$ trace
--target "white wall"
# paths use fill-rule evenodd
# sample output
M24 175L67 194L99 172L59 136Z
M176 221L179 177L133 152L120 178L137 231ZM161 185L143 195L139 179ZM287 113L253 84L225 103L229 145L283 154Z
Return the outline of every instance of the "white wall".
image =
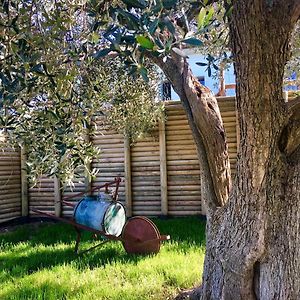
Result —
M205 87L206 86L214 92L212 93L217 93L219 89L219 80L212 77L209 77L206 68L208 67L204 66L200 66L196 65L196 62L202 62L206 63L207 61L203 55L198 54L194 54L188 53L188 60L192 70L195 76L204 76L205 83ZM230 84L235 83L235 78L234 74L233 65L231 65L228 70L225 70L224 78L226 84ZM171 99L174 100L179 100L179 96L175 93L173 89L172 88ZM235 90L229 89L231 90L227 90L226 96L234 96L235 94Z

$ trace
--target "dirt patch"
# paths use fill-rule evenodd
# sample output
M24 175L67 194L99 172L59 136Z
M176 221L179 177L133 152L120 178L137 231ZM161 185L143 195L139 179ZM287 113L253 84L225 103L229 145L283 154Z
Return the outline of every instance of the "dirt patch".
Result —
M20 219L15 219L11 221L6 222L2 224L0 224L0 234L4 234L7 233L12 232L22 227L30 228L34 230L38 229L41 225L48 224L52 224L57 223L57 221L49 219L31 218L18 218Z

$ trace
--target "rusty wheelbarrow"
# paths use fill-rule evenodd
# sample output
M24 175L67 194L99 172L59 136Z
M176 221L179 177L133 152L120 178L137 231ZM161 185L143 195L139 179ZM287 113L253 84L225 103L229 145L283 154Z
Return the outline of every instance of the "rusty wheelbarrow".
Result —
M171 238L167 235L161 235L157 227L150 219L141 216L137 216L130 218L126 221L126 215L124 206L117 200L119 187L121 180L119 177L114 180L98 187L94 188L91 192L98 190L98 196L86 196L80 200L77 204L65 200L84 195L84 193L79 193L68 197L64 197L61 202L65 205L70 206L74 208L73 219L62 218L49 213L38 210L32 210L34 213L61 221L72 225L75 229L77 233L75 248L75 252L79 255L79 246L81 239L81 235L83 230L91 232L95 236L100 236L104 238L100 243L80 253L84 253L100 246L110 241L121 241L125 250L128 254L144 254L159 253L161 242ZM115 191L112 196L108 194L108 188L115 185ZM101 192L104 187L105 191Z

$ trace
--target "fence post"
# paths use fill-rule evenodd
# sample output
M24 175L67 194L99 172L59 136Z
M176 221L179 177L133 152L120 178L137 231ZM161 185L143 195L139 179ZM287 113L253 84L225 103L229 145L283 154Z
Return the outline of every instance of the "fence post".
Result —
M55 215L58 217L60 217L62 213L61 192L61 184L60 179L56 176L54 176L54 199Z
M283 91L283 97L285 102L286 102L290 101L288 100L289 96L288 91Z
M224 75L225 71L224 73L224 67L221 63L219 70L219 90L217 94L217 96L226 96L226 88Z
M90 194L92 189L92 179L89 173L91 172L91 162L90 162L88 163L87 163L85 171L84 180L85 188L85 192L88 194ZM90 143L91 141L90 136L90 132L88 128L87 127L85 134L84 139L86 143Z
M28 216L29 214L28 192L28 185L27 174L26 163L27 157L25 147L24 149L24 145L21 149L21 194L21 215L24 216Z
M130 145L130 141L129 139L125 134L124 139L124 156L125 186L125 202L127 217L131 217L132 215L132 193L131 174L131 158Z
M165 121L164 119L159 122L159 139L160 159L160 174L161 194L161 214L164 215L168 215L168 206L167 185L167 168L166 147L166 134L165 125Z

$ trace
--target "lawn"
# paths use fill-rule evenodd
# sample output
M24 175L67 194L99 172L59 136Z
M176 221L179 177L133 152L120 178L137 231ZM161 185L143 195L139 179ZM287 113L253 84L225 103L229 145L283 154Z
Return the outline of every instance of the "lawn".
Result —
M162 234L171 234L171 240L164 243L158 255L136 256L126 254L121 243L117 242L109 242L102 247L81 256L76 256L73 251L75 236L73 228L68 225L59 223L55 224L45 223L38 227L30 225L23 225L15 231L0 235L0 299L35 299L55 300L60 299L118 299L122 300L163 299L171 299L181 290L199 284L202 270L205 248L205 223L196 217L162 220L154 219ZM96 242L90 238L90 234L86 233L83 240L82 248L93 246Z

